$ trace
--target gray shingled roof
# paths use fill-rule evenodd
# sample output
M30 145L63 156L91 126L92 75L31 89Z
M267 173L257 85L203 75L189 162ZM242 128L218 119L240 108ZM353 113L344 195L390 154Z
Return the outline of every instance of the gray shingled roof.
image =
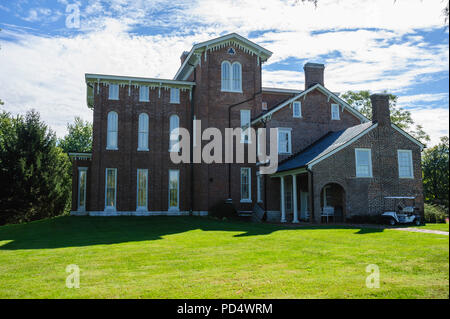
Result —
M328 133L318 140L310 145L300 152L292 156L279 164L277 172L287 171L292 169L301 168L322 157L336 149L349 141L371 127L375 123L368 122L339 131Z

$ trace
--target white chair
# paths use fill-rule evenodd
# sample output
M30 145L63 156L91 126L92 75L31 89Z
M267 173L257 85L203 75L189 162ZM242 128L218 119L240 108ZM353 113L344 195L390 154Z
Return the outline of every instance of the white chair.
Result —
M326 217L326 222L328 223L329 216L330 217L334 217L334 207L328 206L324 206L326 207L323 207L321 216L324 217Z

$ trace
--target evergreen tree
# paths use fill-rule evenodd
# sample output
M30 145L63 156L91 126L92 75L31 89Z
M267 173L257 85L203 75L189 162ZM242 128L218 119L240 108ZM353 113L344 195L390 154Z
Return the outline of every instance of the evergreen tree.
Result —
M66 209L69 202L71 191L71 180L69 172L70 163L68 157L56 144L57 140L55 134L41 121L38 112L30 111L24 117L20 116L13 118L9 113L3 112L0 117L0 224L16 222L30 221L62 214Z

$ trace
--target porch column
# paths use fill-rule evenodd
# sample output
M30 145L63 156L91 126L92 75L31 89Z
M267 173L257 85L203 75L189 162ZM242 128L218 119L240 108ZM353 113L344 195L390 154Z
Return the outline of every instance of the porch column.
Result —
M284 176L281 176L280 178L280 182L281 190L280 188L281 204L281 221L282 223L286 222L285 202L285 191Z
M299 222L298 218L297 199L297 181L296 176L294 173L292 176L292 183L293 209L293 223L297 223Z

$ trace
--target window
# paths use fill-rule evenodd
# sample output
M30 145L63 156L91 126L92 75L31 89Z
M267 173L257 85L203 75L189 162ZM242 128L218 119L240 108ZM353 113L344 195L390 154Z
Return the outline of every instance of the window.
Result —
M147 86L140 86L139 91L139 101L144 102L148 102L149 100L149 87Z
M251 202L251 168L241 168L241 202Z
M223 63L222 61L221 74L221 90L224 91L230 91L231 89L231 84L230 86L231 80L231 75L230 73L231 65L228 61L224 61Z
M412 155L412 151L410 150L398 150L398 164L399 178L412 178L414 177L413 172Z
M332 120L340 120L339 105L340 104L332 104L331 107L331 116Z
M289 128L278 128L278 154L291 154L291 129Z
M301 110L301 102L297 101L295 102L293 102L293 117L296 118L300 118L302 117Z
M148 183L148 170L146 169L137 169L137 210L146 211L148 210L147 205Z
M369 149L355 149L356 172L356 177L372 177L372 169L371 150Z
M241 125L241 130L242 128L241 137L241 143L247 143L251 142L250 135L250 123L251 111L249 110L242 110L240 111Z
M117 169L115 168L106 168L105 194L105 210L115 210L116 208L116 196L117 174Z
M223 61L221 67L221 90L228 92L242 92L242 67L239 62L235 62L232 64L227 61Z
M86 189L87 171L87 167L78 167L78 211L85 211L86 209Z
M109 99L112 100L118 100L119 98L119 85L117 84L109 84Z
M176 115L172 115L170 118L170 132L169 151L172 152L178 152L179 150L179 129L178 131L179 125L179 117Z
M107 145L106 149L111 150L117 150L118 148L118 116L116 112L112 111L108 113L107 124Z
M147 114L142 112L139 116L138 131L138 151L148 151L148 136L149 122L149 118Z
M179 208L179 171L177 170L169 170L169 210L178 210Z
M263 101L262 104L262 110L267 110L268 109L267 104L267 102Z
M232 91L236 92L240 92L242 91L242 87L241 74L242 74L241 69L241 64L237 62L234 62L232 65L232 71L233 69L232 78Z
M257 176L257 201L259 202L263 202L262 197L262 190L263 176L259 174Z
M171 88L170 91L170 103L179 104L180 102L180 89L176 88Z

